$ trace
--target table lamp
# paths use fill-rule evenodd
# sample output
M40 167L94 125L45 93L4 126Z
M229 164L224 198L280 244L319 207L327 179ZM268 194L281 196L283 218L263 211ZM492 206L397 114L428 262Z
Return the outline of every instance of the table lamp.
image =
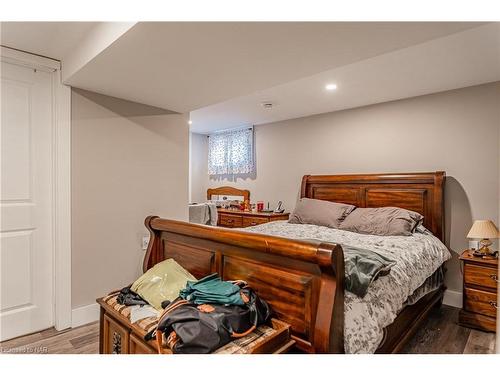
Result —
M489 220L475 220L466 238L475 239L481 239L479 252L483 255L492 255L494 252L488 247L492 245L490 238L499 238L499 232L497 228L493 222Z

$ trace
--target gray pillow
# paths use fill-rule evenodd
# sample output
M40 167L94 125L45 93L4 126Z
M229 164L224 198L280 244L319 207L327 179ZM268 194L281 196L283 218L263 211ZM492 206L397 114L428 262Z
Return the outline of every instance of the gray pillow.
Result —
M357 208L349 214L341 224L339 229L360 233L383 236L410 236L418 225L422 223L423 219L422 215L416 212L396 207L383 207L379 208Z
M354 210L355 206L347 204L326 201L306 198L301 198L298 202L293 212L289 218L289 223L302 224L312 224L334 228L338 228L340 224L349 213Z

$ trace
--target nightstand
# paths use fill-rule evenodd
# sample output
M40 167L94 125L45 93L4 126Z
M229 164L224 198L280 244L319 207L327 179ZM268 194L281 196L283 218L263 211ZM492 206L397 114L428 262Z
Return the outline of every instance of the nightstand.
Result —
M471 251L465 250L459 258L463 263L463 307L459 314L459 324L469 327L492 332L496 332L496 318L498 310L497 298L499 278L498 273L498 259L485 259L473 256Z

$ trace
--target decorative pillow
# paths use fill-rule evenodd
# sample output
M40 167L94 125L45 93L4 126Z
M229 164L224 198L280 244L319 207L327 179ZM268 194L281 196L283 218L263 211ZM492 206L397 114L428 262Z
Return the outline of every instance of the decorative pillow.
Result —
M301 198L289 218L289 223L302 224L312 224L334 228L338 228L340 224L351 211L355 209L355 206L347 204L326 201L306 198Z
M380 208L357 208L349 214L341 224L339 229L360 233L383 236L409 236L413 233L417 226L421 224L423 220L423 216L417 212L395 207L382 207Z

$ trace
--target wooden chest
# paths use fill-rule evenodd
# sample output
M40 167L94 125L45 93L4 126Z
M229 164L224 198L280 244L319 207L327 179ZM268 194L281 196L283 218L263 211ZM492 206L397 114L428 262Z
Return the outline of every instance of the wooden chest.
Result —
M468 249L462 253L460 258L463 263L463 307L459 315L459 323L462 325L487 331L496 332L496 318L498 310L497 296L498 290L498 259L484 259L480 257L474 257Z
M138 325L130 323L129 319L107 303L103 297L97 300L101 308L99 350L100 354L158 354L155 340L145 341L144 336L147 332ZM260 337L254 343L250 343L242 353L248 354L279 354L288 352L294 345L295 341L290 338L290 325L277 319L272 319L271 325L273 329L269 335ZM231 354L230 348L226 349L229 345L220 349L222 354ZM162 354L173 354L169 349L163 348ZM233 351L237 354L243 351Z

